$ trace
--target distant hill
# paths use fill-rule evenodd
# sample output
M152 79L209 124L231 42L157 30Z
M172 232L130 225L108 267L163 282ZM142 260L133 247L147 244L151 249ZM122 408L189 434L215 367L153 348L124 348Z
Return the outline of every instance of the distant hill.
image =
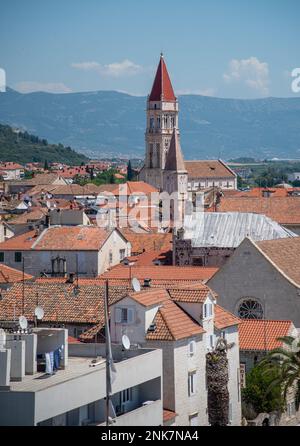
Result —
M0 125L0 161L12 161L20 163L35 162L43 162L46 160L49 162L61 162L73 165L77 165L89 160L86 156L76 152L69 147L64 147L63 145L49 144L46 139L40 139L36 136L26 132L22 132L12 129L9 125Z
M89 155L98 157L126 155L144 157L145 112L146 98L133 96L113 91L106 91L54 94L39 92L24 94L8 89L6 93L0 93L0 122L19 127L55 143L60 142ZM281 158L300 158L300 98L268 98L252 100L225 99L193 95L184 95L179 97L181 144L186 159L206 159L220 157L227 159L247 156L259 159L276 157Z

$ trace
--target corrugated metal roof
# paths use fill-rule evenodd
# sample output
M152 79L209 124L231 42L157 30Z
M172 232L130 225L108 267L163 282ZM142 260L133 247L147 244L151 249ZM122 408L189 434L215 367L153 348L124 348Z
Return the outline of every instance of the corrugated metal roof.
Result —
M251 213L228 212L224 213L216 212L197 212L185 217L184 227L185 229L184 239L192 239L192 247L221 247L236 248L242 241L246 237L251 237L254 241L269 240L288 237L298 237L293 232L286 229L274 221L264 215Z

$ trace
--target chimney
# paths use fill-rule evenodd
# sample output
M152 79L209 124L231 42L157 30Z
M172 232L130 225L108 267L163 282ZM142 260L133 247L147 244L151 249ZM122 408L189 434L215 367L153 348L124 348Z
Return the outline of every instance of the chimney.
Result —
M144 281L144 287L147 288L147 287L151 287L151 278L145 278Z
M68 277L66 282L69 283L73 284L74 282L75 277L75 273L73 272L72 272L68 274Z

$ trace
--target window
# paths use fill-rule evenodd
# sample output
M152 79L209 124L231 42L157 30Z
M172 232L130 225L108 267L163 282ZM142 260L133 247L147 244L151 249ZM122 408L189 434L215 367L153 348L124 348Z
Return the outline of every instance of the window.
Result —
M121 249L119 250L120 256L120 261L122 261L125 257L125 249Z
M109 263L112 264L113 260L113 255L112 251L109 251Z
M0 261L1 263L4 262L4 252L0 252Z
M127 403L131 401L132 401L132 388L129 388L122 391L121 390L120 397L120 403L123 404Z
M195 341L191 341L189 344L189 355L192 356L195 354L196 350L196 343Z
M203 307L203 310L204 318L211 317L212 315L212 304L210 303L205 303Z
M116 308L115 317L115 319L116 323L129 324L134 322L134 310L133 308L129 308L124 307L120 308Z
M195 394L196 392L196 371L193 371L188 373L188 396L191 396Z
M263 317L263 309L261 304L256 300L252 298L247 298L243 300L238 309L238 314L240 318L245 319L262 319Z
M20 252L15 252L15 262L21 262L22 260L22 253Z
M221 338L226 339L226 332L227 331L223 330L221 332Z

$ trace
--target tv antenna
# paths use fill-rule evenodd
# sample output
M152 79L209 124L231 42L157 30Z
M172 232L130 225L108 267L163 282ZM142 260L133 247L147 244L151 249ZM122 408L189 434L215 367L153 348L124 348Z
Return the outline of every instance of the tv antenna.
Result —
M141 286L139 280L137 278L133 278L131 282L132 287L135 292L137 292L141 291Z

